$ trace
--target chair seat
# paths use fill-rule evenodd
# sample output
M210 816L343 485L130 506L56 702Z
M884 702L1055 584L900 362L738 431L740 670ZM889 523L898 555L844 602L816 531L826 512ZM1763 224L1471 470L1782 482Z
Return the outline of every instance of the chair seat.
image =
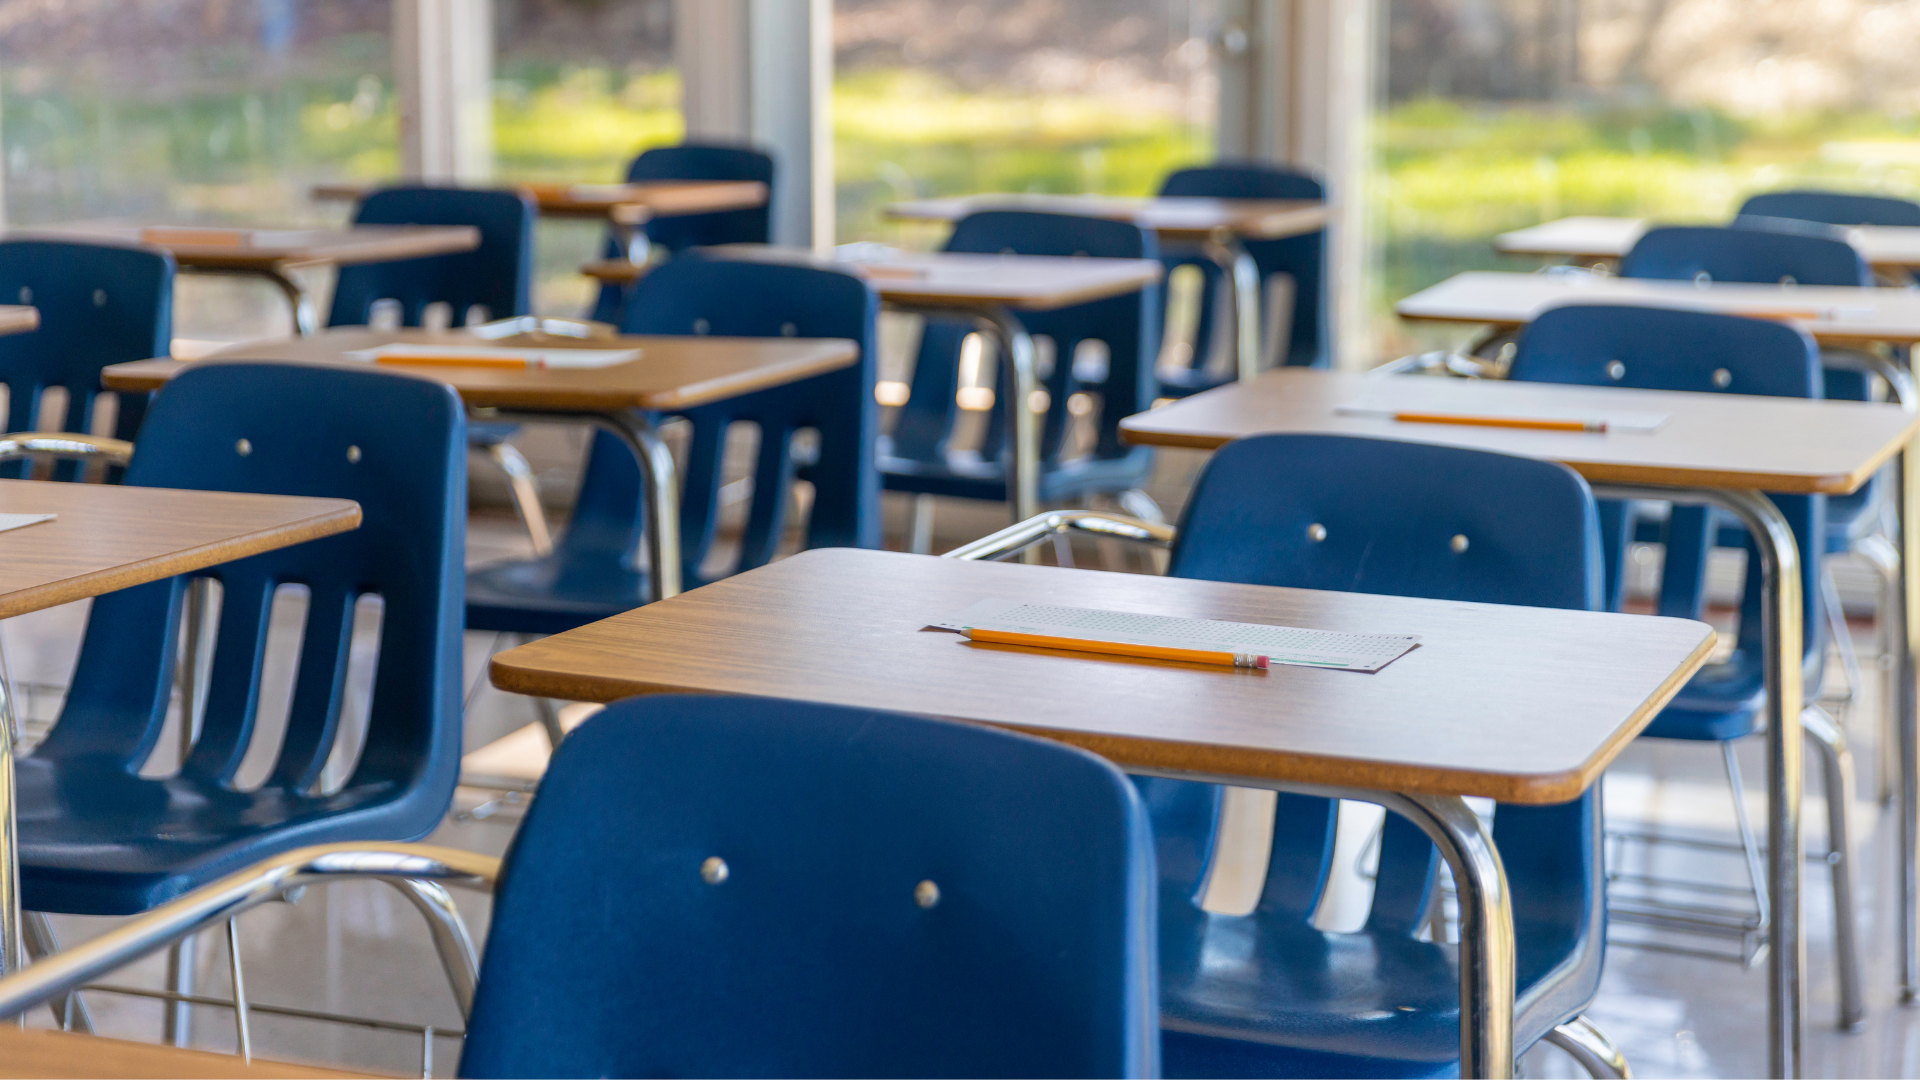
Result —
M951 455L947 461L937 463L899 457L883 452L878 461L885 490L994 501L1007 501L1006 468L999 462L968 455ZM1039 471L1038 498L1043 503L1064 502L1085 494L1117 494L1141 484L1152 468L1151 448L1140 447L1116 458L1083 458Z
M590 559L558 551L546 558L497 562L468 572L466 591L466 628L477 631L537 634L556 634L619 614L649 602L648 576L645 571L629 569L612 558Z
M1459 978L1456 946L1423 942L1399 932L1328 933L1292 921L1208 914L1185 897L1162 894L1161 905L1161 997L1164 1068L1166 1076L1231 1074L1244 1068L1249 1075L1431 1076L1457 1074L1459 1050ZM1577 1012L1597 987L1601 965L1591 962L1585 977L1551 981L1561 949L1523 949L1517 959L1515 1048L1521 1051ZM1541 931L1518 926L1517 941L1527 942ZM1254 1066L1263 1047L1272 1047L1270 1065ZM1355 1047L1367 1047L1368 1057L1352 1057Z
M396 783L367 783L321 797L301 797L275 785L246 793L187 778L144 779L130 774L115 761L49 760L30 756L17 762L23 906L29 910L112 916L137 914L258 861L301 846L334 842L416 840L437 827L445 804L411 797L411 790Z

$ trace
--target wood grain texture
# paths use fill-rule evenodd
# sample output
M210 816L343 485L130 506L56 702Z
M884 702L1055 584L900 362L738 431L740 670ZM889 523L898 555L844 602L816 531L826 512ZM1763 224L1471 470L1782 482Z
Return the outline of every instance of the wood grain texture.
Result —
M1596 261L1611 260L1623 256L1652 224L1644 219L1580 216L1560 219L1524 229L1498 235L1495 240L1495 249L1504 253ZM1920 268L1920 227L1857 226L1847 230L1848 239L1873 268L1892 271Z
M183 270L259 270L321 265L345 265L396 260L473 250L480 242L479 230L465 226L351 226L342 228L278 230L262 229L180 228L161 223L83 222L8 231L8 237L98 241L155 246L169 251Z
M1643 483L1798 493L1843 494L1858 489L1920 431L1920 420L1894 405L1721 394L1667 392L1409 376L1380 381L1359 373L1281 367L1263 374L1251 383L1233 383L1121 421L1121 438L1130 443L1211 449L1248 435L1285 432L1343 434L1490 450L1562 462L1594 482ZM1383 417L1342 415L1333 410L1382 390L1390 381L1394 395L1417 394L1424 411L1455 415L1481 409L1605 414L1609 411L1661 412L1669 417L1656 432L1579 433L1402 422Z
M608 349L640 349L643 355L636 361L598 369L523 370L473 367L392 365L389 370L414 374L453 386L469 406L551 411L665 410L687 408L841 369L857 360L858 345L846 339L734 338L696 336L583 339L519 336L481 341L461 331L387 330L339 327L308 338L274 339L231 346L195 363L252 360L364 365L343 358L345 353L397 343ZM111 390L155 390L189 365L173 360L153 360L110 366L103 373L103 385Z
M1470 272L1457 275L1400 301L1395 310L1403 319L1484 324L1507 327L1523 326L1550 308L1572 304L1652 305L1776 319L1801 327L1822 343L1847 345L1920 343L1920 291L1898 288L1751 285L1718 283L1703 287L1692 283L1582 275Z
M527 183L519 186L534 200L543 216L602 218L632 225L642 224L650 218L754 208L765 205L769 196L767 185L755 181L656 181L632 184ZM358 201L384 185L357 183L326 183L313 186L309 194L317 201Z
M39 324L39 313L35 307L20 305L0 305L0 335L28 332L38 328Z
M1048 310L1135 292L1161 279L1165 267L1157 260L902 252L883 260L845 261L818 258L803 250L755 245L725 245L714 249L733 259L813 265L855 273L866 279L886 302L918 308L977 308L985 304L998 304L1018 310ZM639 279L641 268L626 260L601 260L584 265L582 272L603 282L625 284Z
M100 1078L104 1080L159 1080L188 1077L221 1080L248 1078L314 1078L365 1077L373 1074L349 1072L257 1059L248 1064L237 1056L49 1030L22 1030L9 1024L0 1026L0 1078Z
M1247 239L1274 239L1307 234L1326 226L1330 209L1320 200L1236 200L1184 197L1135 199L1087 196L1007 193L908 201L888 205L886 215L902 220L954 221L981 210L1028 210L1128 220L1154 231L1163 239L1201 240L1222 231Z
M0 480L0 513L57 513L57 519L0 532L0 619L42 609L357 528L362 517L358 504L348 500L24 480Z
M1129 767L1423 793L1483 795L1517 802L1552 803L1578 796L1704 662L1715 640L1710 627L1694 621L1261 587L1007 563L967 562L879 551L818 549L493 657L491 679L506 691L594 702L658 692L750 694L893 710L1003 726L1079 745ZM924 626L991 596L1124 611L1350 631L1421 634L1421 646L1374 675L1290 666L1258 671L971 643Z

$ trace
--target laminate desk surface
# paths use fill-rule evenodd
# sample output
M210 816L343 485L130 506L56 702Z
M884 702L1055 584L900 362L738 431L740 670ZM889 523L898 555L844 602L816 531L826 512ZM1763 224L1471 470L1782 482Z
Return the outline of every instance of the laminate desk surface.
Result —
M169 251L183 269L252 271L320 265L346 265L406 259L469 251L479 247L480 231L470 226L367 225L320 229L266 229L166 225L105 221L83 222L10 230L6 234L9 238L70 240L152 245Z
M1158 260L899 252L876 259L852 260L821 259L801 250L752 245L725 245L714 249L733 259L802 263L853 272L867 279L884 301L921 308L964 307L997 304L1019 310L1048 310L1135 292L1160 280L1165 268ZM637 280L643 269L628 260L600 260L583 266L583 272L603 282L623 284Z
M1907 344L1920 342L1920 289L1766 285L1719 283L1703 286L1688 282L1622 278L1581 273L1528 273L1466 272L1400 300L1395 311L1404 319L1483 324L1504 327L1524 326L1550 308L1572 304L1619 304L1683 308L1791 322L1826 344Z
M0 513L56 513L56 519L0 532L0 619L93 596L357 528L361 518L359 506L350 500L26 480L0 480Z
M1495 238L1495 249L1504 253L1590 260L1611 260L1623 256L1654 223L1643 219L1589 216L1579 216L1560 219L1525 229L1501 234ZM1872 267L1897 270L1920 268L1920 227L1857 226L1846 229L1847 238Z
M0 335L4 335L27 332L37 329L39 325L39 314L35 307L15 304L13 305L0 305Z
M1281 368L1124 419L1119 426L1123 442L1211 449L1240 437L1277 432L1341 434L1483 449L1563 462L1591 481L1751 489L1790 493L1844 494L1858 489L1920 431L1920 419L1888 404L1410 376L1375 379L1360 373ZM1502 415L1608 414L1625 411L1666 413L1667 419L1656 431L1569 432L1411 422L1336 413L1338 407L1389 393L1396 410L1453 414L1495 409Z
M755 181L653 181L637 183L591 184L535 182L516 185L535 201L541 213L549 216L602 218L628 225L643 224L651 218L757 208L766 204L770 195L766 184ZM379 189L379 185L352 183L317 184L311 191L313 199L325 201L357 201Z
M1132 221L1168 239L1203 239L1224 231L1245 239L1275 239L1308 234L1326 226L1330 208L1321 200L1250 199L1240 200L1183 197L1121 198L1098 196L1007 193L907 201L889 205L884 212L891 218L910 220L956 221L972 213L989 210L1030 210Z
M1420 793L1480 795L1533 804L1564 801L1583 791L1703 663L1715 641L1709 626L1684 620L1287 589L848 549L817 549L497 655L490 670L497 687L526 694L599 702L656 692L751 694L900 711L1008 727L1082 746L1127 767ZM1277 665L1266 672L971 643L924 626L989 597L1137 612L1340 630L1422 635L1422 645L1374 675Z
M469 406L520 409L593 411L682 409L845 368L858 358L858 344L846 339L736 338L702 336L620 337L601 339L579 339L532 335L484 340L459 331L389 330L338 328L307 338L275 339L232 346L195 363L252 360L355 364L343 354L398 343L462 346L617 349L636 348L642 352L638 360L598 369L512 369L484 367L394 365L391 370L432 378L453 386ZM103 385L116 390L154 390L190 365L174 360L149 360L111 366L103 371Z
M0 1078L100 1078L104 1080L165 1080L169 1078L206 1078L210 1080L241 1080L245 1078L325 1078L364 1077L370 1075L257 1059L248 1064L237 1056L49 1030L22 1030L9 1024L0 1026Z

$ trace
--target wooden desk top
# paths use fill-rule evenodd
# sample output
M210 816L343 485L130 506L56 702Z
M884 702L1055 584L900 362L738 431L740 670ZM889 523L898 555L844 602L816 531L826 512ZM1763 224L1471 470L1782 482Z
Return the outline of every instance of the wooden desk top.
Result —
M4 335L32 331L39 326L39 314L36 308L29 306L13 304L15 305L0 305L0 335Z
M358 504L345 500L59 482L0 480L0 513L57 513L57 519L0 532L0 619L54 606L357 528L362 517Z
M1560 461L1594 482L1642 483L1797 493L1843 494L1856 490L1920 431L1920 418L1887 404L1409 376L1375 379L1359 373L1280 367L1247 383L1230 384L1120 421L1121 438L1126 442L1211 449L1242 436L1278 432L1343 434L1490 450ZM1402 422L1382 417L1338 414L1335 408L1384 392L1408 397L1407 411L1458 413L1482 409L1541 410L1545 415L1623 411L1667 413L1669 419L1655 432L1584 433Z
M542 214L550 216L602 218L628 225L640 225L653 218L755 208L765 205L769 197L767 185L756 181L656 181L632 184L583 184L538 182L515 185L534 199ZM359 183L329 183L313 186L310 196L319 201L357 201L383 185Z
M907 220L954 221L981 210L1026 210L1130 220L1168 239L1203 239L1224 230L1246 239L1276 239L1307 234L1325 227L1329 216L1328 206L1320 200L1233 200L1206 198L1122 198L1095 196L1009 193L907 201L888 205L887 216Z
M1765 285L1718 283L1703 287L1687 282L1621 278L1580 273L1524 273L1470 272L1460 274L1400 301L1395 310L1403 319L1474 323L1511 327L1524 325L1549 308L1570 304L1621 304L1675 307L1789 321L1827 344L1920 343L1920 289Z
M1653 223L1643 219L1588 216L1579 216L1560 219L1525 229L1501 234L1495 238L1495 249L1504 253L1590 260L1607 260L1621 258ZM1848 239L1873 267L1886 270L1920 269L1920 227L1857 226L1847 230Z
M480 341L463 332L337 328L306 338L273 339L230 346L195 364L231 360L269 360L318 363L351 363L342 354L398 343L609 349L639 348L644 353L639 360L604 368L531 370L474 367L397 365L392 368L453 385L469 406L550 411L599 412L629 409L664 410L683 409L848 367L858 358L858 345L846 339L742 338L683 336L592 339L521 336ZM103 371L103 386L118 390L155 390L189 365L174 360L149 360L111 366Z
M996 304L1019 310L1048 310L1134 292L1161 279L1165 267L1157 260L897 252L875 260L825 260L803 250L743 244L714 247L731 259L798 262L853 272L867 279L886 302L920 308L967 307ZM583 273L604 282L625 284L639 278L642 269L627 260L599 260L582 267Z
M161 1080L186 1077L228 1080L247 1078L317 1078L362 1077L370 1075L256 1059L247 1064L237 1056L49 1030L22 1030L10 1024L0 1026L0 1078L100 1078L104 1080Z
M72 223L7 231L7 237L70 240L152 245L169 251L183 269L248 270L319 265L345 265L413 258L473 250L481 243L478 229L465 226L353 226L331 229L292 229L284 230L148 224L105 221Z
M1705 660L1715 639L1710 627L1692 621L1264 587L850 549L817 549L493 657L491 678L506 691L598 702L654 691L749 694L886 709L1004 726L1082 746L1126 767L1544 803L1579 795ZM995 596L1067 605L1339 630L1419 634L1424 643L1375 675L1284 666L1262 672L969 643L952 633L922 630L925 624Z

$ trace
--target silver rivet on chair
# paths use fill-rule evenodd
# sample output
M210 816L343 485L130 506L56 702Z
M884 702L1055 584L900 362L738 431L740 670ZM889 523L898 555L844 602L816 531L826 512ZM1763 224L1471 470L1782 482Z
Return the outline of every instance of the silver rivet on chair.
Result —
M1454 553L1464 553L1469 547L1469 539L1463 534L1456 534L1451 538L1449 546Z
M780 331L782 336L793 337L797 335L797 325L792 322L784 322L781 326Z
M249 440L244 437L236 441L235 448L237 453L241 456L249 456L252 450L252 446Z
M1317 543L1325 540L1327 535L1327 531L1324 525L1319 523L1313 523L1308 526L1307 531L1307 535L1310 540Z
M1612 360L1607 363L1605 370L1609 378L1617 381L1623 378L1626 370L1624 363L1618 360Z
M1711 285L1713 280L1712 275L1704 270L1695 274L1692 282L1698 287L1706 287Z
M96 307L102 307L106 306L108 299L107 292L103 289L96 289L93 293L93 302Z
M346 457L350 463L358 463L362 457L362 453L361 448L356 445L351 445L347 448Z
M1796 278L1791 275L1786 275L1780 279L1779 284L1783 287L1796 287L1798 283Z
M717 885L727 880L730 872L727 863L721 858L717 856L710 856L701 863L700 872L702 880L711 885Z
M709 333L710 325L707 319L699 318L693 322L693 332L698 335L703 335Z
M929 879L920 881L915 887L913 895L916 903L924 909L929 909L937 905L940 899L940 890L936 883Z
M1729 386L1733 380L1731 373L1727 368L1718 368L1712 374L1712 381L1715 387L1724 389Z
M19 302L22 304L31 304L33 299L33 293L30 287L22 286L19 291Z

